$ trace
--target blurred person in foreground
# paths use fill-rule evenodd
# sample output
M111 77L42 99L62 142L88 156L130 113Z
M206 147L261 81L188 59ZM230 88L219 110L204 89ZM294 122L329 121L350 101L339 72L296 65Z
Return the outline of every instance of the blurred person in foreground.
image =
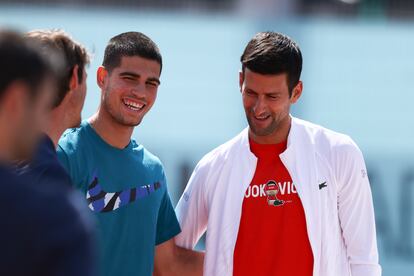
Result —
M176 239L177 244L192 249L207 229L205 265L204 275L211 276L216 275L225 276L258 275L379 276L381 272L378 259L374 213L370 186L362 153L350 137L299 119L290 115L290 107L298 101L304 88L300 78L302 67L302 54L297 44L287 36L272 32L263 32L254 36L246 47L241 57L242 69L239 75L240 90L248 125L238 136L209 153L198 163L176 208L177 214L182 230Z
M82 123L80 127L67 131L59 142L58 153L60 160L71 176L74 184L85 196L90 208L97 218L101 253L100 271L105 275L127 276L132 275L149 276L154 275L202 275L203 253L180 248L175 245L173 238L181 231L167 189L167 182L161 161L133 139L131 139L134 128L139 125L156 100L162 66L162 57L156 44L147 36L138 32L126 32L111 38L105 50L103 65L97 69L97 83L101 90L101 102L97 113Z
M30 159L41 136L41 131L45 126L52 96L55 91L57 72L55 65L61 62L56 58L45 58L39 46L23 38L22 34L5 30L0 30L0 66L2 70L0 77L0 216L2 223L0 230L0 275L28 276L33 275L69 275L70 268L61 269L66 262L64 254L74 246L72 235L70 239L62 239L62 235L73 222L68 220L69 216L62 216L60 199L56 197L47 190L40 188L33 183L31 178L23 176L17 176L14 165L17 160L26 160Z
M73 188L70 177L60 163L57 157L56 148L59 139L66 129L79 126L81 122L81 114L86 94L86 66L89 62L89 57L85 47L75 41L66 33L61 30L34 30L26 34L26 38L40 45L45 55L52 51L62 57L62 73L57 82L57 88L52 96L52 102L47 124L43 130L43 136L32 160L19 170L20 174L30 177L32 184L46 190L57 199L61 200L59 205L53 207L65 221L59 234L61 239L66 239L70 248L61 247L57 253L61 254L62 262L59 273L65 273L65 275L94 275L96 270L95 251L92 217L79 192Z

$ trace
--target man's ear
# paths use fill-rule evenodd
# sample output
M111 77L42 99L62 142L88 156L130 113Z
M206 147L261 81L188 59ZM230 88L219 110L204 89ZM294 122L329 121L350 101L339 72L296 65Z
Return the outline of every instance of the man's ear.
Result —
M294 88L292 92L291 101L292 104L296 103L298 101L302 94L303 88L303 82L301 81L299 81L297 85Z
M240 91L241 93L242 89L244 81L244 74L242 70L240 70L239 73L239 85Z
M78 87L79 83L78 73L79 67L78 65L75 65L72 71L72 74L69 85L69 89L72 91L76 89Z
M97 82L98 86L102 89L104 86L105 80L108 74L108 72L105 67L101 66L97 69Z

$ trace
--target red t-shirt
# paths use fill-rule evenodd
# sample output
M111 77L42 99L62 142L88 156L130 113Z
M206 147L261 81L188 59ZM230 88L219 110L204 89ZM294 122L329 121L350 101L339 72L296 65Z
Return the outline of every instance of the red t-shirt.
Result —
M242 207L242 212L238 235L234 253L233 276L273 276L284 276L288 275L301 276L311 276L313 271L313 257L307 233L305 216L302 204L288 171L281 161L279 156L286 148L287 142L270 145L258 144L250 140L251 151L258 157L257 167L252 181L246 192Z

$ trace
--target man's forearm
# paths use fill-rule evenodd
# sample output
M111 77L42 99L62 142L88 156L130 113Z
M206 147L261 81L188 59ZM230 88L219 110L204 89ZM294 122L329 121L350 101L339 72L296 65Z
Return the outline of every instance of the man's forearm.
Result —
M174 239L169 240L156 247L155 258L154 276L202 276L203 274L204 252L200 252L180 247L175 244Z
M173 275L203 276L203 271L204 257L205 253L197 251L191 250L176 246L175 248L176 268L176 273Z

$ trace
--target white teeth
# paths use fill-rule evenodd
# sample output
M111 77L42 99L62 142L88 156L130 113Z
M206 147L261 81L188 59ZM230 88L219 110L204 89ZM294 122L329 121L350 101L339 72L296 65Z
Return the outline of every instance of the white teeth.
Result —
M131 101L124 99L124 101L123 101L126 106L131 109L136 111L142 109L144 106L144 104Z

